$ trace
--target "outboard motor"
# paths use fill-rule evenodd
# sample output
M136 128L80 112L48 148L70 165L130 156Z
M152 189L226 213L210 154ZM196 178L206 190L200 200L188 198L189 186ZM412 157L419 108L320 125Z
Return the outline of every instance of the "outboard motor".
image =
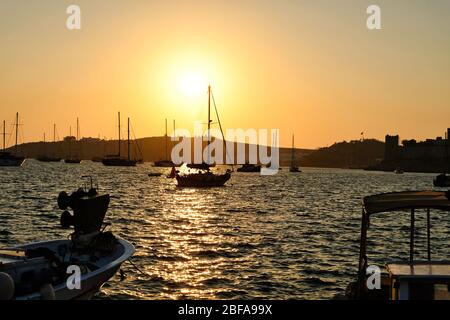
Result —
M91 177L89 177L91 186L87 192L84 188L80 188L69 196L65 191L60 192L57 202L60 209L64 210L61 216L60 223L63 228L67 229L73 226L76 234L88 234L93 232L100 231L109 205L110 197L108 194L100 195L93 186ZM67 209L69 208L73 209L73 216Z

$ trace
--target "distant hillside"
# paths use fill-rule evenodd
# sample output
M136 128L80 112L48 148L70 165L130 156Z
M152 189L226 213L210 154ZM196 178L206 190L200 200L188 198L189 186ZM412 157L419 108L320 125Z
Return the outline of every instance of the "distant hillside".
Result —
M29 158L35 158L43 156L51 156L63 158L68 157L71 149L72 155L82 159L87 160L97 157L104 157L105 155L118 153L118 140L102 140L94 138L85 138L78 141L72 141L70 144L68 141L50 142L35 142L22 144L18 146L18 153ZM137 159L142 159L147 162L152 162L166 158L165 137L150 137L138 139L130 142L130 153L132 158ZM283 167L289 165L291 156L291 148L280 148L280 162ZM303 157L309 154L313 150L303 149L296 149L296 155L300 162ZM127 153L127 141L121 141L121 154L125 156ZM169 137L168 142L168 154L170 158L171 149L178 142L172 142ZM248 153L249 145L245 144L246 155ZM237 142L234 149L237 150Z
M362 141L338 142L329 147L321 148L317 150L301 149L296 149L295 153L300 166L324 167L347 168L362 168L375 165L383 159L384 155L384 143L377 140L369 139ZM103 157L109 154L117 154L118 150L118 145L117 140L106 141L93 138L85 138L79 141L73 141L70 146L68 141L52 142L38 142L26 143L18 146L18 153L29 158L36 158L40 156L54 156L64 158L69 156L69 145L73 155L85 159L91 159L94 157ZM165 159L165 137L148 137L131 141L131 157L136 159L141 158L147 162L153 162L159 160ZM291 157L291 148L280 148L280 166L289 166ZM127 141L121 141L121 155L127 155ZM170 158L171 147L176 144L169 139L168 144L168 153ZM249 147L246 143L246 154L248 154ZM237 150L237 144L235 144L235 150Z
M301 162L301 166L327 167L336 168L363 168L374 165L379 162L384 158L384 142L373 139L368 139L363 141L353 141L347 142L345 141L336 143L329 147L322 148L310 153L303 158Z

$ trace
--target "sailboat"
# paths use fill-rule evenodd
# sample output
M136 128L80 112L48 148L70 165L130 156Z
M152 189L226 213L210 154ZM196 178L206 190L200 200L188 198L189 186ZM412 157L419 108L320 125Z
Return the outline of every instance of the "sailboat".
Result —
M301 172L301 171L297 165L296 162L295 150L294 143L294 135L292 135L292 141L291 158L291 164L289 170L291 172Z
M188 168L195 170L195 172L182 173L179 171L175 171L175 176L177 183L179 187L214 187L223 186L231 177L231 172L229 169L224 173L214 173L209 169L213 166L205 163L200 164L187 164ZM211 90L211 86L208 86L208 148L211 141L210 131L211 123L211 98L212 94ZM221 121L218 118L219 126ZM217 108L216 111L217 114Z
M6 149L6 124L4 120L3 123L3 151L0 152L0 166L20 166L24 163L25 159L24 157L18 156L17 157L18 136L18 132L19 118L18 113L16 113L15 134L15 154L10 153L5 151Z
M72 164L77 164L81 163L81 159L78 157L73 157L72 154L72 137L71 130L70 128L69 143L69 158L65 159L65 163ZM79 141L79 120L77 117L77 126L76 141Z
M120 122L120 111L118 114L119 133L118 140L118 154L114 155L107 155L104 159L103 157L102 163L106 166L135 166L137 162L136 160L131 160L130 155L130 120L128 117L128 139L127 137L128 145L128 151L127 158L121 157L121 146L120 127L121 129Z
M43 162L60 162L62 159L58 157L54 156L43 155L38 157L37 160ZM56 143L56 124L54 124L53 129L53 142ZM44 142L45 144L45 141Z
M155 167L173 167L174 165L174 163L170 160L168 158L168 142L167 123L167 119L165 119L165 159L163 160L155 161L154 166ZM175 128L174 129L175 131Z

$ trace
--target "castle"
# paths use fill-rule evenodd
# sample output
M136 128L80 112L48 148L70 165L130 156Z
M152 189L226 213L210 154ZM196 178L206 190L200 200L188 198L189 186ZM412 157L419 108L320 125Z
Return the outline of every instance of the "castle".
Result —
M435 139L428 139L424 141L417 142L416 140L403 140L400 146L399 136L386 135L385 140L385 154L384 159L380 165L382 170L391 171L391 170L400 169L405 171L426 172L450 172L450 128L448 128L444 138L438 137Z

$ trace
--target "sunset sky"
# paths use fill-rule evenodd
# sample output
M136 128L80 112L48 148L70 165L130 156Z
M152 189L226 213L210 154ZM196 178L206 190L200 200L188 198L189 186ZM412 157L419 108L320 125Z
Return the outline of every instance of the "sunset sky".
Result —
M164 118L176 119L178 127L192 129L194 120L206 121L207 85L211 83L224 128L280 128L282 146L291 146L291 133L295 134L297 147L314 148L329 145L337 141L359 139L363 130L366 138L384 139L385 134L400 134L401 138L432 138L443 135L450 122L450 1L378 0L307 0L276 1L254 0L232 1L72 0L0 0L0 119L12 124L16 110L21 114L21 142L41 140L44 132L51 137L53 123L57 124L59 136L68 135L70 124L74 133L76 117L80 118L82 136L116 137L116 113L121 110L123 122L129 116L138 137L164 135ZM380 5L382 12L382 30L369 31L366 26L366 9L371 3ZM66 27L66 7L74 3L81 7L82 30L69 31Z

